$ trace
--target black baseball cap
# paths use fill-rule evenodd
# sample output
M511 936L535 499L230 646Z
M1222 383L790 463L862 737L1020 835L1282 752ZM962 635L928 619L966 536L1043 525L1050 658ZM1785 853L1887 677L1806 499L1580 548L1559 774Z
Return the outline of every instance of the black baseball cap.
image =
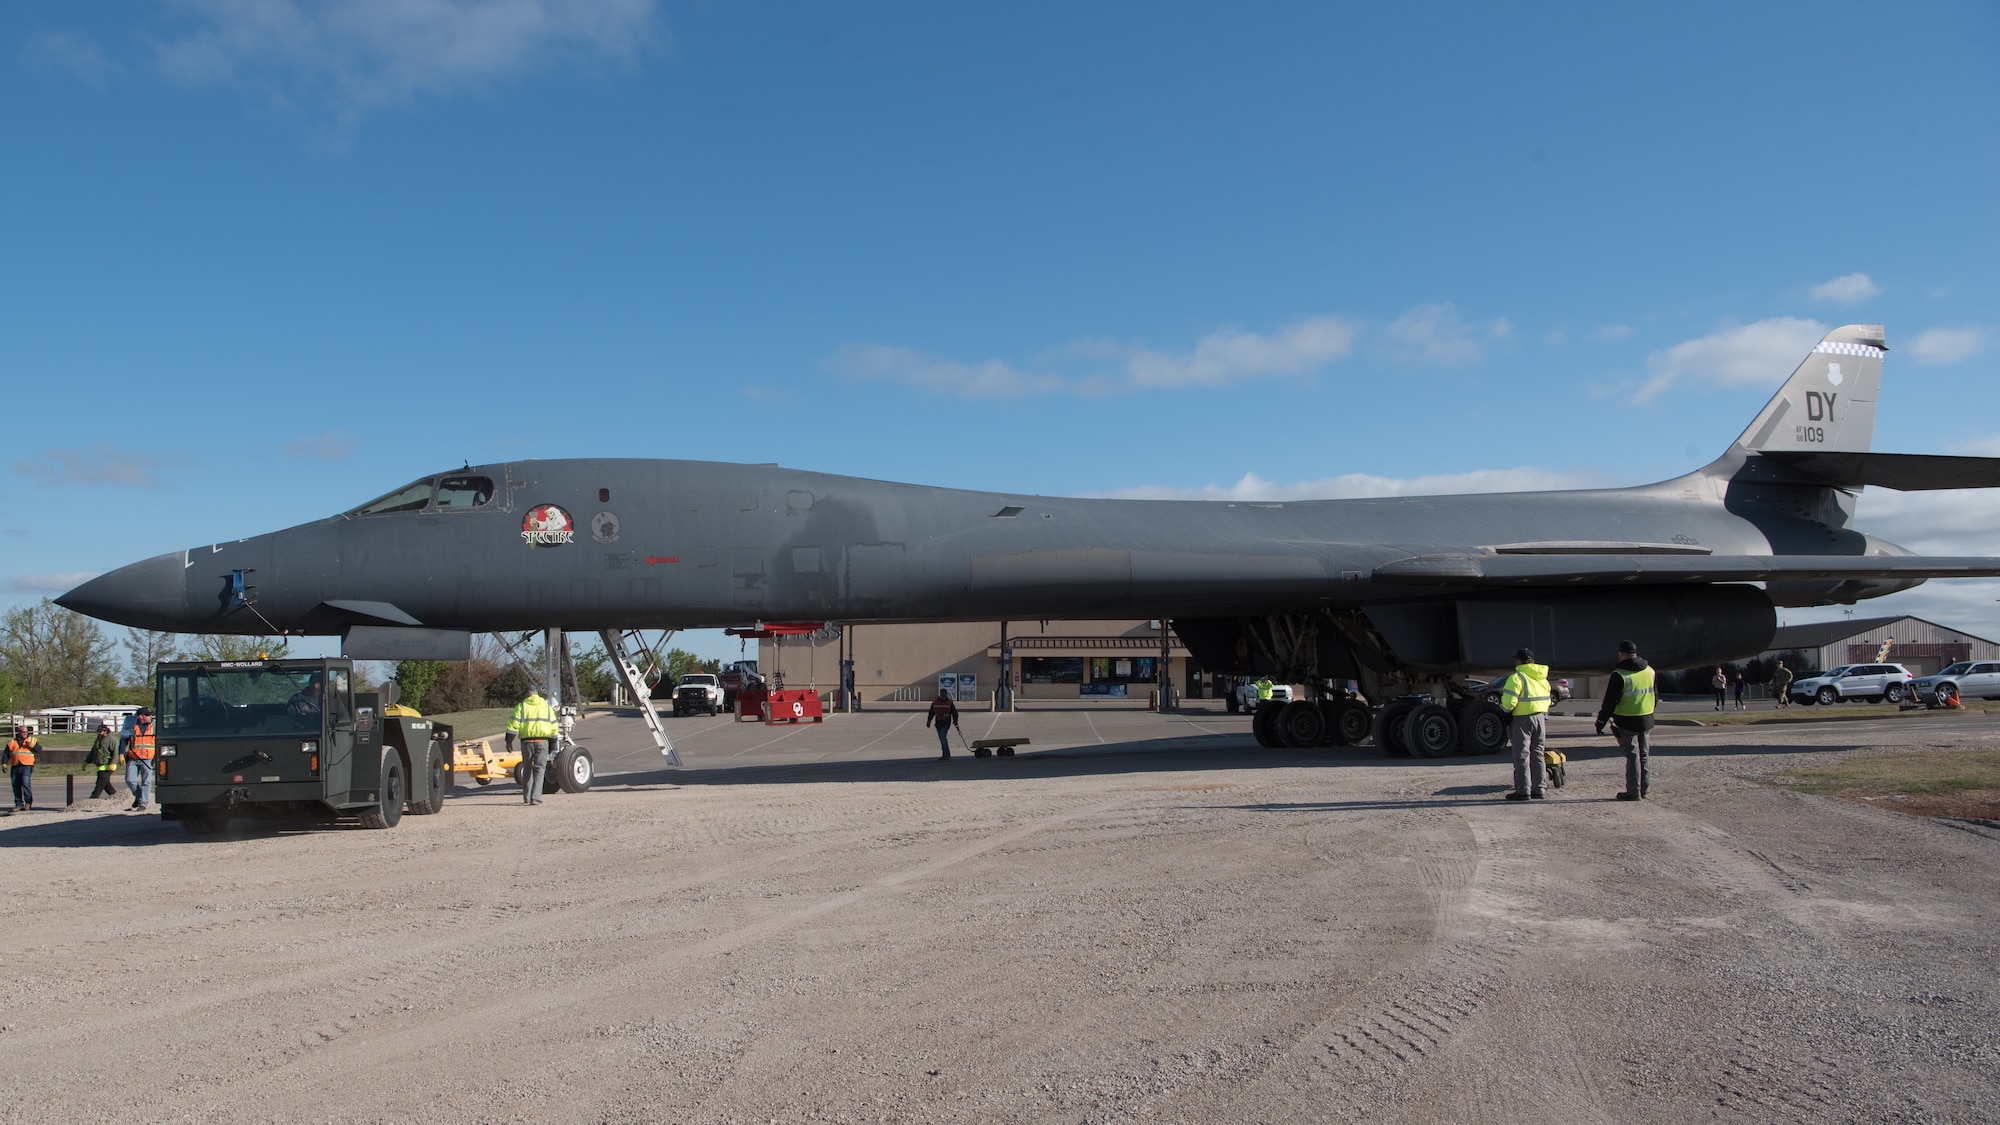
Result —
M1534 654L1531 649L1524 647L1516 651L1515 657L1516 663L1532 662L1534 659Z
M1638 650L1635 643L1630 640L1621 640L1617 646L1617 652L1624 653L1636 654Z

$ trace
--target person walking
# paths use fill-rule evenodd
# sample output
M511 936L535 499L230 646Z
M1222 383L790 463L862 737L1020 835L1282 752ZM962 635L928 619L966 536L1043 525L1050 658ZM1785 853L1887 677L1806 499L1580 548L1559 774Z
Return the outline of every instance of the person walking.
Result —
M1746 710L1746 696L1748 684L1744 672L1739 670L1733 680L1733 692L1735 709L1739 711Z
M85 761L95 768L95 784L89 798L116 797L115 787L112 782L112 776L117 766L118 752L118 741L107 722L101 722Z
M9 770L12 789L14 813L31 810L33 806L32 777L39 745L32 722L17 723L13 735L6 744L5 757Z
M126 811L146 812L154 796L155 784L155 752L156 746L152 709L143 707L135 714L133 728L126 740L127 780L134 799Z
M1516 666L1501 687L1500 706L1509 713L1509 732L1514 758L1514 789L1506 795L1509 800L1545 799L1546 771L1546 713L1551 705L1547 666L1536 663L1531 649L1523 648L1515 653Z
M1715 696L1714 710L1720 712L1725 710L1728 681L1725 671L1722 667L1717 667L1711 679L1711 686Z
M1595 723L1596 734L1603 734L1608 723L1614 725L1616 738L1626 760L1626 790L1615 795L1617 800L1634 801L1647 798L1650 787L1650 731L1653 727L1656 701L1655 672L1638 653L1634 642L1627 640L1618 644L1619 661L1609 681Z
M937 696L930 704L926 719L926 726L935 727L941 750L939 761L951 758L949 736L951 729L958 724L959 714L948 692L941 688Z
M1787 708L1791 707L1790 687L1794 678L1792 671L1788 669L1783 659L1776 660L1772 683L1777 708Z
M531 686L526 695L516 706L507 725L508 732L516 736L522 747L523 796L524 804L535 805L541 804L547 765L558 728L556 715L550 704Z

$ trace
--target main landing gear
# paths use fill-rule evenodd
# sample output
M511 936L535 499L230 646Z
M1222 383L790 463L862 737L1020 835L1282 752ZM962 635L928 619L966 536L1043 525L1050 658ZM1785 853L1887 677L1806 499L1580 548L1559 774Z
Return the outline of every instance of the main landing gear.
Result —
M1507 716L1498 706L1480 699L1464 697L1441 700L1429 695L1406 695L1393 699L1377 710L1355 696L1288 702L1266 701L1253 713L1252 730L1259 744L1269 748L1306 748L1373 744L1391 756L1438 758L1454 755L1489 755L1501 753L1507 745Z

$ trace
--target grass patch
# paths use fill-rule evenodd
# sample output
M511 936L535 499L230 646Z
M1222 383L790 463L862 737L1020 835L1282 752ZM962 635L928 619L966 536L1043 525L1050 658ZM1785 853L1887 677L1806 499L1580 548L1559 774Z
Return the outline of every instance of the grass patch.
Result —
M1924 751L1901 754L1850 758L1836 763L1791 771L1785 776L1796 780L1792 787L1809 793L1834 794L1850 792L1866 795L1935 795L1983 789L2000 789L2000 750L1970 750L1966 751Z
M1898 704L1841 703L1829 706L1795 705L1788 709L1779 710L1766 705L1760 710L1700 713L1660 712L1658 718L1689 720L1708 726L1749 725L1768 723L1821 722L1902 717L1917 718L1971 714L1992 714L2000 711L2000 703L1969 700L1961 710L1936 709L1903 711Z
M455 739L474 738L493 734L504 731L513 708L484 708L473 710L424 716L434 721L451 725Z

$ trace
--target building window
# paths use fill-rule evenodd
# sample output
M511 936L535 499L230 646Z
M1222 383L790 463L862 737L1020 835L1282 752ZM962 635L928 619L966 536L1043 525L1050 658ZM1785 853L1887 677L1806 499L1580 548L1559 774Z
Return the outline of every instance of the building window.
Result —
M1083 658L1057 657L1021 657L1020 662L1022 682L1028 684L1081 684L1083 677Z
M1091 683L1155 683L1155 667L1157 657L1093 657L1091 661Z

